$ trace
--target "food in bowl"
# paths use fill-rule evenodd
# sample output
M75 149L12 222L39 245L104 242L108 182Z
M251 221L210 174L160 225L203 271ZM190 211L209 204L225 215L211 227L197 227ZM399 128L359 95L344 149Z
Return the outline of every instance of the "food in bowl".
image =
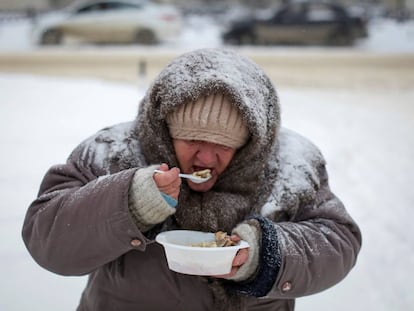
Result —
M215 234L205 232L186 230L173 230L160 233L156 236L156 241L164 247L166 257L169 269L179 273L194 275L208 275L212 276L230 273L233 260L238 250L249 247L248 242L241 240L237 245L224 247L212 247L190 246L198 243L215 241Z
M215 240L213 241L204 241L199 243L195 243L190 246L197 247L226 247L233 246L237 245L237 243L231 240L229 235L225 232L221 231L218 231L214 233Z
M209 169L204 169L206 170L197 171L192 174L194 176L201 178L211 178L211 170Z

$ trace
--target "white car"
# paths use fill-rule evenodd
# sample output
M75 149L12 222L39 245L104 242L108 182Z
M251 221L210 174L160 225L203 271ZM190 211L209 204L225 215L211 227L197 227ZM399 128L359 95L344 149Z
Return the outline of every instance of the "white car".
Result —
M51 13L38 20L34 32L35 42L42 45L55 45L63 43L71 39L77 40L82 42L101 43L127 43L154 44L176 38L180 34L182 26L182 17L180 12L173 6L154 3L149 1L120 0L97 1L89 2L81 6L69 7L59 12Z

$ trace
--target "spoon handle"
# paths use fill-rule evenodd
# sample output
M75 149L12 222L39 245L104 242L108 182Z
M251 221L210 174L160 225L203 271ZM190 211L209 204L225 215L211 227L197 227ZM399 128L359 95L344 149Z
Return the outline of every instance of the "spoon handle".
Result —
M196 176L192 176L188 174L183 174L179 173L179 177L183 178L187 178L191 179L192 178ZM165 173L164 171L158 170L154 170L155 173Z
M189 174L181 174L180 172L179 177L184 178L186 178L198 183L204 182L210 179L211 178L203 178ZM158 170L154 170L155 173L165 173L164 171Z

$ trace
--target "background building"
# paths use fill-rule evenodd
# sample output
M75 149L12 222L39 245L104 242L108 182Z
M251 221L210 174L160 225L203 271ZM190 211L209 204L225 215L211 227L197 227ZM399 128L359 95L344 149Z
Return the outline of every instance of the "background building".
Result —
M47 10L51 8L63 6L75 1L71 0L18 0L20 1L12 0L0 0L0 11L12 11L31 10L42 11Z

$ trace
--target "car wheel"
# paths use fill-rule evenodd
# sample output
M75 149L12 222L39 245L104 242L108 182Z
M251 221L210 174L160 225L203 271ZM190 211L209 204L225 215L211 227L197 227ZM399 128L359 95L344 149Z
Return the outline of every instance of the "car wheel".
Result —
M351 33L349 32L344 32L340 31L342 32L336 32L332 34L328 37L327 43L328 45L337 46L349 46L353 44L354 43L354 39Z
M154 32L148 29L141 29L137 31L135 35L135 43L150 45L156 44L157 42L156 36L155 36Z
M255 42L255 36L251 33L244 33L239 35L237 42L240 45L247 45L254 44Z
M56 29L49 29L42 33L40 43L43 45L56 45L61 44L63 36L62 32Z

